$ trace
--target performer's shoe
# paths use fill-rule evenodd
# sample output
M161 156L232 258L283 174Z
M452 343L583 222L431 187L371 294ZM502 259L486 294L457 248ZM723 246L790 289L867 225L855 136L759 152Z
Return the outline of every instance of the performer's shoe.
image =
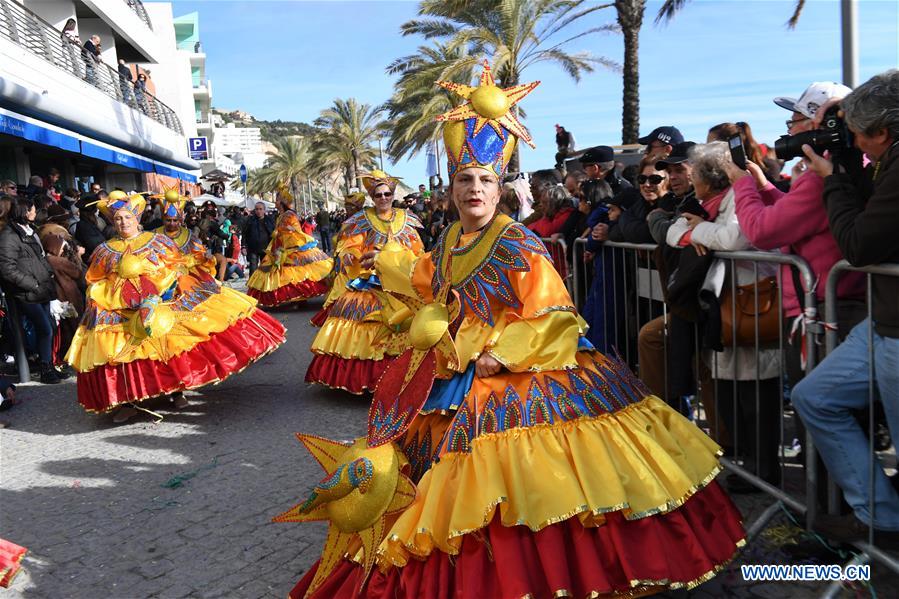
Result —
M138 410L130 405L125 405L120 408L115 414L113 418L113 422L117 424L125 423L133 417L138 414Z
M189 402L181 392L178 392L171 395L171 399L175 408L180 409L186 408L189 404Z

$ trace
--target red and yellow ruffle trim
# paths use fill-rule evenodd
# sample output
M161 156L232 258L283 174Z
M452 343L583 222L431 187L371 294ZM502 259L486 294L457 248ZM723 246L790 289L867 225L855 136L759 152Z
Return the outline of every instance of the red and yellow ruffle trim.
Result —
M257 300L260 306L269 308L302 301L325 294L328 290L328 284L324 281L317 281L308 280L297 283L292 283L271 291L260 291L256 289L248 288L247 294Z
M584 527L604 525L607 513L620 512L625 519L635 520L674 510L711 481L719 471L718 446L697 427L653 396L615 412L566 422L519 428L475 437L469 453L456 452L443 455L420 480L416 500L399 517L379 551L380 560L403 566L411 555L422 558L438 550L451 555L459 554L463 535L483 529L496 515L504 526L524 525L535 531L576 516Z
M260 269L255 270L248 280L247 284L248 290L256 290L262 292L272 292L292 284L298 284L307 281L322 281L328 277L333 267L333 261L330 257L305 264L294 266L286 264L278 268L272 268L266 272Z
M107 412L124 403L133 403L157 396L220 382L273 351L285 341L285 329L278 321L255 308L251 315L238 321L223 332L212 335L209 339L167 361L143 359L121 364L108 364L78 374L77 382L79 403L89 412Z

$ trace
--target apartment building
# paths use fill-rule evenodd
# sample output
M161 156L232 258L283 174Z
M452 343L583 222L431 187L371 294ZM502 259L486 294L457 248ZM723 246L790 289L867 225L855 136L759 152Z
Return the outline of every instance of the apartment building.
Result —
M199 137L195 112L192 53L179 49L171 3L143 3L139 0L0 0L0 177L26 182L31 175L45 175L52 167L62 172L62 186L85 188L94 180L108 188L157 189L162 185L180 184L183 190L194 191L201 164L189 156L188 139ZM62 32L69 19L75 19L81 44L96 34L102 39L99 60L91 60L77 43L70 43ZM147 75L146 89L135 88L117 69L121 58L134 76L139 73Z

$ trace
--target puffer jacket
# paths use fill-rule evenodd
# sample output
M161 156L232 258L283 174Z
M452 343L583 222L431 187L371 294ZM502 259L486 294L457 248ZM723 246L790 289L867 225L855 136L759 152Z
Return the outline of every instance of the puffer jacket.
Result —
M19 224L9 223L0 233L0 277L3 281L4 290L9 296L28 303L44 303L56 298L56 290L53 270L45 256L36 231L29 236Z

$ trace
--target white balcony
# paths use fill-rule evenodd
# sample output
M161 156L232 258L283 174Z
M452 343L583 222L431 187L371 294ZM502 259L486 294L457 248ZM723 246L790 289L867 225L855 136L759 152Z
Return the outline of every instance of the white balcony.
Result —
M75 0L76 15L79 19L92 17L101 19L112 31L118 42L124 41L137 52L138 56L124 56L130 62L158 62L163 59L165 53L160 40L153 32L151 22L140 0ZM26 6L30 3L26 0Z
M104 63L86 63L80 50L62 41L57 31L13 0L0 0L0 87L0 105L112 145L188 169L198 169L198 164L188 158L186 141L181 122L171 109L148 92L135 90L130 84L120 79L116 70Z

